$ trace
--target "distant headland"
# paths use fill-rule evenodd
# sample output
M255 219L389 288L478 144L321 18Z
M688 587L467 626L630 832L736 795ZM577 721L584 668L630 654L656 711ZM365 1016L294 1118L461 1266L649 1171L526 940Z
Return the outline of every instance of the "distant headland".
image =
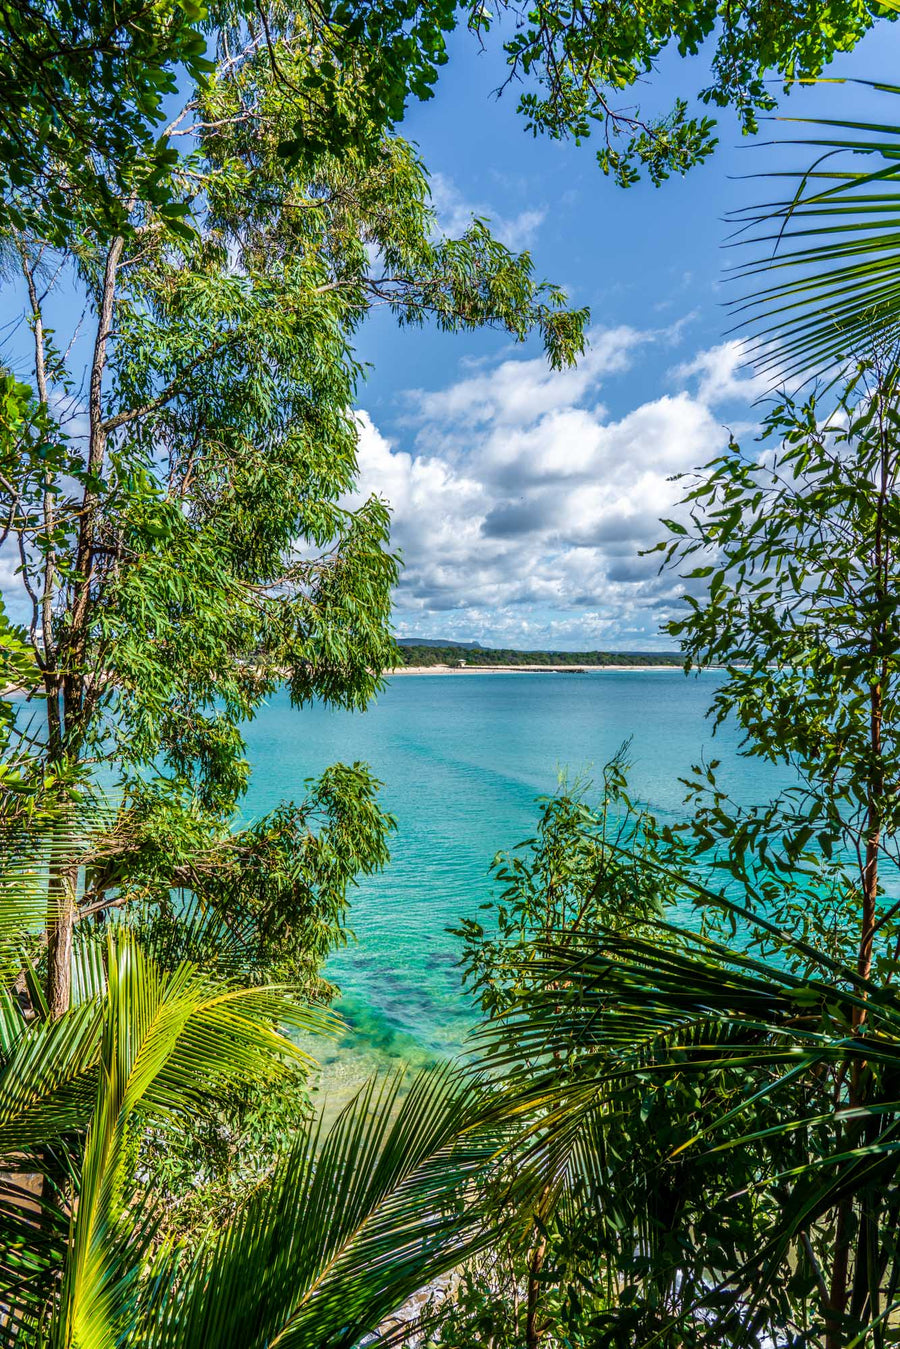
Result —
M508 672L572 672L603 669L638 670L651 668L682 669L682 661L677 652L593 651L574 652L485 647L476 642L444 641L437 639L400 638L398 642L404 663L394 670L395 674L411 673Z

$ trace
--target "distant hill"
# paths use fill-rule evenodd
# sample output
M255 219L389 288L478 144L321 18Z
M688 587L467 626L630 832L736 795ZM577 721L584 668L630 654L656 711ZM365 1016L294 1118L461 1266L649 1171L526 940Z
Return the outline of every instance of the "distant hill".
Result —
M676 652L594 651L525 651L514 649L498 649L482 647L479 643L447 642L406 638L399 641L405 665L413 666L454 665L464 659L467 666L563 665L636 666L682 665L682 656Z

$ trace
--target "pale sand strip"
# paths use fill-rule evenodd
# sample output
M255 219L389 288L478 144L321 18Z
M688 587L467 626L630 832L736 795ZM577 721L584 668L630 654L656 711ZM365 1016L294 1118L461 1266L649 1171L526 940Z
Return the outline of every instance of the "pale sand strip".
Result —
M409 666L399 667L385 672L387 676L417 675L474 675L545 672L573 673L602 672L618 672L681 671L683 667L679 665L580 665L532 665L455 666L440 665L430 666Z

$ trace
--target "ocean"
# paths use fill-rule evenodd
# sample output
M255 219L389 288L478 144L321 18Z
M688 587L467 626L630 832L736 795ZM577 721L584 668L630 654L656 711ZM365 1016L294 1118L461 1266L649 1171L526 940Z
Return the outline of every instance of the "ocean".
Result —
M355 939L330 960L326 972L343 991L338 1007L351 1027L342 1045L319 1054L328 1091L340 1095L371 1069L399 1059L418 1061L458 1052L474 1019L458 975L459 943L447 931L464 915L474 916L491 894L490 863L495 854L531 836L538 815L537 796L555 791L562 774L588 780L628 740L631 794L667 821L683 816L684 786L678 781L701 759L721 759L720 781L746 805L769 798L776 783L772 768L740 756L736 730L725 726L714 736L706 714L718 675L687 677L679 670L649 669L636 672L397 675L363 714L324 708L292 709L285 692L273 698L246 732L253 777L243 815L257 818L283 799L302 798L304 781L335 761L365 760L384 784L382 800L398 821L389 868L352 890L349 920Z

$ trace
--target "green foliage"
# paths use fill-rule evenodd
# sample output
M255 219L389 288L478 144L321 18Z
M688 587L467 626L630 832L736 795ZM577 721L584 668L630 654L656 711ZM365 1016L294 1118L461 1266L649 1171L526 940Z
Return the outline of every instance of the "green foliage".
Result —
M268 1182L277 1160L288 1154L296 1142L298 1131L309 1126L313 1116L308 1070L300 1064L293 1072L281 1079L275 1092L267 1081L231 1083L221 1088L216 1102L178 1128L143 1129L140 1141L139 1172L151 1174L159 1207L159 1238L195 1242L205 1240L235 1218L249 1195Z
M862 369L835 404L823 412L814 394L803 405L787 399L773 407L763 434L781 443L760 455L745 454L736 445L702 472L687 495L691 524L673 533L665 557L689 581L702 580L704 592L686 595L687 614L667 627L682 643L687 667L725 666L727 675L712 697L715 723L732 717L743 732L746 754L789 765L796 779L771 806L737 813L719 789L709 769L694 780L697 808L692 844L748 889L762 912L798 932L808 923L817 942L850 958L846 944L860 943L857 909L875 901L880 860L892 876L896 869L898 741L895 598L899 580L897 553L898 418L894 372ZM894 909L889 906L877 920L886 959Z
M211 1235L197 1252L164 1249L155 1263L133 1344L150 1347L232 1345L236 1334L247 1344L263 1346L275 1340L295 1347L352 1349L366 1331L371 1331L417 1289L487 1243L492 1233L479 1209L466 1202L466 1194L496 1148L496 1134L479 1128L480 1093L445 1070L420 1074L401 1098L397 1081L367 1087L346 1110L319 1145L315 1129L306 1129L271 1179L223 1232Z
M590 932L601 926L639 926L659 911L664 899L658 874L643 864L647 837L655 832L652 819L637 808L626 793L627 745L604 768L602 783L595 790L590 782L563 789L554 797L538 799L541 809L536 836L523 842L511 854L498 854L491 869L498 896L485 905L486 921L465 920L456 934L464 939L463 978L488 1020L500 1018L522 992L522 974L537 944L562 931Z
M834 0L826 6L807 4L787 9L771 0L752 0L726 5L710 0L689 7L659 0L636 12L622 4L574 7L556 0L540 0L521 16L504 0L490 6L476 1L458 7L439 0L432 4L339 6L331 34L341 46L334 45L307 88L319 92L339 123L348 101L378 126L401 117L407 97L429 97L441 66L447 61L446 36L464 13L470 30L485 43L496 29L501 37L509 73L505 84L524 84L517 107L530 133L583 141L597 131L603 139L597 163L625 187L646 171L656 185L706 159L716 146L714 119L691 112L683 96L662 116L643 117L637 107L618 104L622 96L647 78L665 52L674 48L683 57L696 55L706 43L711 45L712 80L700 100L718 107L734 106L745 131L756 131L759 115L777 104L768 75L778 75L786 87L821 75L837 53L851 50L879 19L894 19L895 6L863 0ZM287 153L301 154L310 130L302 120ZM505 24L512 10L516 22L510 37Z
M539 834L502 866L496 925L466 924L467 968L489 1019L480 1037L485 1062L504 1083L491 1114L517 1128L498 1168L481 1184L485 1207L508 1218L501 1240L465 1268L458 1285L442 1298L436 1343L462 1349L491 1338L497 1346L636 1345L846 1344L888 1305L900 1266L893 1236L900 1193L896 1181L897 1000L889 982L874 982L725 896L669 870L657 855L658 828L627 801L620 762L609 767L599 808L564 794L543 806ZM741 930L742 950L669 922L691 904L725 912ZM854 1235L854 1253L844 1302L836 1306L835 1255L850 1230Z
M895 17L895 6L870 0L831 0L786 9L770 0L684 6L657 0L637 14L624 5L575 7L543 0L522 17L504 0L492 6L443 0L344 0L324 6L170 3L111 5L105 0L80 5L9 0L0 13L0 185L8 225L62 245L87 223L111 238L133 229L132 202L145 199L175 233L187 229L173 123L166 116L181 87L179 72L199 87L215 82L217 67L249 43L260 52L293 109L278 143L286 161L310 167L324 154L375 156L382 136L399 125L411 100L429 99L448 56L448 36L463 21L481 43L499 30L511 82L524 82L518 108L531 133L584 140L597 130L604 139L597 162L626 186L645 170L656 184L706 159L716 144L712 118L691 112L681 96L664 115L647 117L617 100L644 80L668 49L689 57L711 43L712 82L700 95L707 104L736 107L745 130L756 130L757 115L776 103L767 76L778 75L786 85L820 76L837 53L851 49L879 19ZM511 36L505 26L511 10L516 18Z
M486 1341L511 1349L524 1344L575 1345L635 1343L634 1334L650 1329L672 1291L667 1282L689 1273L670 1268L678 1248L677 1223L690 1205L691 1222L699 1223L702 1206L680 1181L662 1179L657 1168L673 1138L667 1114L675 1103L644 1086L639 1107L606 1113L596 1088L599 1058L615 1059L612 1047L591 1039L592 1059L568 994L569 981L546 985L547 944L574 962L610 933L637 935L654 931L659 914L686 896L685 888L659 871L652 852L653 821L627 797L624 750L607 766L597 791L586 784L543 801L536 836L493 864L499 892L484 922L464 922L464 976L487 1020L478 1038L490 1066L502 1076L503 1090L491 1110L498 1123L512 1121L515 1135L496 1169L482 1180L482 1204L507 1218L505 1232L491 1250L466 1267L451 1295L439 1300L440 1330L436 1342L460 1349ZM660 1308L653 1314L645 1280L650 1255L644 1243L657 1244ZM553 999L562 1024L548 1048L544 998Z
M249 774L240 727L285 682L298 707L317 697L335 706L363 708L397 659L388 621L398 561L390 552L388 508L376 498L349 508L356 477L354 334L374 304L388 306L404 324L432 320L449 332L493 323L519 340L538 330L554 367L573 361L583 345L584 312L567 310L559 289L534 279L530 257L506 250L477 222L457 241L436 237L425 171L408 144L384 137L369 114L364 144L308 141L299 160L282 153L303 89L325 62L317 18L285 15L283 28L231 34L229 51L188 88L186 106L169 131L190 138L170 166L165 206L152 191L134 190L116 238L88 212L57 252L42 234L21 229L15 236L34 340L34 386L4 382L2 503L7 532L18 546L29 623L2 628L3 676L25 684L46 715L46 731L8 720L5 765L9 784L65 809L98 773L122 808L114 839L50 887L69 896L50 925L48 983L57 1012L65 1005L67 935L77 907L92 914L139 900L167 909L169 890L187 890L211 912L257 934L246 965L314 987L323 956L344 937L343 913L352 876L383 865L390 822L376 806L377 784L362 766L333 768L305 806L282 805L272 816L235 835L231 826ZM84 435L65 435L52 411L76 396L77 373L57 350L47 315L62 273L83 294L94 329Z
M898 423L894 366L865 365L837 399L779 400L765 426L777 446L749 456L736 445L688 482L688 522L672 521L664 556L686 581L686 614L667 628L681 642L686 669L718 667L711 711L715 725L732 718L743 732L743 751L787 770L787 786L771 803L740 810L719 786L715 763L698 766L686 783L694 815L681 828L662 828L629 805L619 764L608 771L600 814L565 795L544 807L538 836L497 873L505 888L490 924L466 923L466 971L489 1018L481 1036L487 1064L503 1083L495 1117L518 1122L519 1136L484 1189L487 1207L516 1214L500 1247L471 1267L445 1305L442 1344L467 1346L493 1334L498 1345L606 1343L613 1345L888 1345L896 1336L900 1251L894 1239L900 1202L897 1168L897 749L896 644ZM699 932L683 925L693 907Z
M527 965L528 990L492 1035L494 1062L512 1074L512 1108L532 1121L527 1139L530 1157L590 1149L592 1168L568 1235L581 1240L581 1259L602 1298L575 1327L590 1326L613 1344L848 1343L870 1321L872 1306L887 1308L898 1266L893 1234L898 1193L891 1143L896 1127L896 999L890 986L864 983L850 970L804 949L814 975L806 978L665 924L649 924L642 933L604 931L546 941ZM849 1305L830 1317L834 1257L841 1240L841 1205L851 1193L857 1214L852 1232L878 1244L874 1265L855 1261ZM835 1106L835 1089L866 1065L868 1093L865 1110ZM839 1339L828 1339L829 1320L840 1323ZM862 1030L857 1016L864 1004L868 1018ZM783 950L796 944L784 933Z
M185 961L168 973L146 957L126 932L117 932L106 939L105 966L96 967L102 983L85 990L85 999L56 1021L8 1017L0 1083L0 1145L6 1170L16 1172L6 1184L2 1229L3 1258L13 1265L29 1250L28 1229L34 1225L21 1191L21 1173L46 1177L42 1193L49 1215L62 1206L48 1191L75 1184L78 1201L72 1208L73 1191L61 1196L70 1213L63 1245L46 1249L39 1225L30 1275L17 1290L10 1312L13 1335L20 1316L26 1325L50 1299L54 1307L51 1343L103 1344L121 1315L134 1274L122 1265L132 1240L126 1211L135 1193L135 1180L127 1175L127 1155L137 1119L171 1124L209 1106L226 1082L265 1080L272 1086L295 1064L306 1060L289 1038L273 1029L273 1022L314 1030L324 1025L321 1016L299 1009L294 1000L273 989L246 989L213 978ZM143 1223L142 1241L152 1239L152 1224Z
M188 911L192 918L185 955L224 967L252 982L274 975L315 1001L327 998L335 991L318 974L327 953L347 941L348 892L359 875L377 872L388 860L388 836L395 823L376 804L379 785L365 765L335 765L308 785L309 794L304 803L284 805L237 832L222 833L215 818L172 794L168 783L144 783L132 791L111 836L94 842L81 905L83 912L103 907L103 897L112 893L149 940L178 944L178 929ZM205 927L199 932L193 920L201 917Z
M29 1017L5 991L0 1002L0 1262L4 1299L0 1341L16 1348L99 1349L114 1345L232 1345L237 1330L247 1345L268 1345L276 1335L291 1344L351 1346L420 1285L484 1243L489 1235L480 1214L465 1211L461 1197L495 1150L495 1134L478 1129L482 1093L446 1070L418 1076L403 1095L400 1080L366 1088L325 1135L311 1118L295 1119L288 1146L260 1172L250 1199L220 1209L218 1225L199 1246L167 1228L171 1164L140 1140L182 1139L189 1124L221 1118L222 1100L243 1092L246 1100L294 1081L310 1060L294 1045L293 1032L333 1029L329 1014L302 1008L280 988L248 988L168 953L165 963L123 928L112 926L105 937L92 935L78 947L78 1000L54 1021L36 1004ZM0 911L0 937L15 938L5 910Z
M895 6L862 0L837 0L833 3L785 6L772 0L744 0L736 5L707 0L687 6L670 0L656 0L637 11L625 4L572 6L559 0L538 0L504 44L511 76L527 82L518 106L531 132L581 141L597 130L604 139L597 157L601 168L626 187L646 171L655 184L706 159L716 146L712 118L690 113L686 100L678 97L669 113L645 119L637 108L616 103L623 93L646 79L666 50L676 49L681 56L695 56L707 42L711 45L712 82L699 95L705 104L735 107L745 132L756 131L759 113L770 111L777 103L769 76L779 76L785 87L820 76L837 53L852 49L878 19L896 18ZM470 7L470 23L481 33L489 31L495 21L490 7L477 3ZM499 18L508 10L503 2L496 7Z
M74 5L64 2L33 3L29 0L9 0L0 13L0 194L4 201L4 229L37 226L45 238L64 239L76 220L91 220L115 233L128 216L122 205L138 187L164 212L172 208L166 189L172 154L159 134L167 99L176 93L179 66L193 79L202 79L211 67L206 58L206 40L200 28L207 9L191 0L182 4L130 2L115 5L99 0Z
M496 937L470 923L468 961L490 1019L483 1034L488 1063L506 1082L498 1113L523 1122L506 1196L534 1214L533 1238L502 1264L472 1272L447 1314L448 1344L470 1344L484 1325L504 1344L603 1342L616 1345L889 1344L895 1338L900 1254L895 1239L900 1190L897 1181L896 817L897 735L895 600L897 424L895 371L890 365L863 368L834 407L780 401L766 425L779 448L750 457L734 445L689 484L689 523L671 522L665 560L688 581L686 617L670 624L689 668L722 667L711 710L716 724L732 717L744 732L744 752L790 769L793 782L770 804L740 811L719 787L713 763L686 780L695 815L683 829L659 829L650 818L609 846L608 871L635 900L632 915L589 876L603 862L581 806L564 799L543 820L562 827L510 870ZM691 932L646 904L649 897L668 907L698 906L701 931ZM490 1315L499 1280L517 1316ZM571 881L577 893L605 897L596 910L571 904ZM536 1203L533 1175L546 1177ZM562 1298L574 1286L577 1311ZM730 947L710 933L738 937Z
M582 664L613 667L627 665L653 666L680 664L680 657L674 653L640 652L578 652L526 651L511 649L445 645L422 645L404 641L399 648L404 664L414 666L457 665L462 661L474 668L498 665L527 665L536 664L577 666Z

